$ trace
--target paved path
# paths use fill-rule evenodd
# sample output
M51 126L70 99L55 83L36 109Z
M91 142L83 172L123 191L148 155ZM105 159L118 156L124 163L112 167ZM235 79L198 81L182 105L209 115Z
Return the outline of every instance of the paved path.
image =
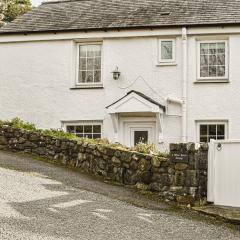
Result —
M64 239L97 240L136 240L147 239L160 240L169 239L173 240L188 239L195 239L200 240L207 239L211 240L220 239L228 240L240 239L239 232L231 229L222 224L214 224L208 221L206 217L199 217L175 211L167 205L163 204L156 204L141 197L132 190L119 186L115 186L97 181L85 175L66 169L45 163L22 156L0 152L0 240L8 239L15 240L22 239L26 240L31 239L47 239L60 240ZM136 204L147 205L147 208L140 208L129 203L132 199L136 199ZM126 200L121 201L117 199Z

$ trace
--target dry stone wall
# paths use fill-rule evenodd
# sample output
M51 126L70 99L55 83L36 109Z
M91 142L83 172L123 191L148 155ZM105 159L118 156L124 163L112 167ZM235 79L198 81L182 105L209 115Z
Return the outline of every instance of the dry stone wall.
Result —
M187 144L170 144L170 157L162 157L144 154L127 150L115 148L99 144L95 144L84 141L76 141L65 139L59 139L44 135L36 131L28 131L20 129L14 129L9 126L2 126L0 129L0 149L23 152L49 159L50 161L59 163L76 168L79 168L90 174L99 176L128 185L134 185L139 188L157 192L159 196L171 201L176 201L182 204L189 204L206 198L207 172L207 146L203 145L197 150L195 150L195 145L191 143Z

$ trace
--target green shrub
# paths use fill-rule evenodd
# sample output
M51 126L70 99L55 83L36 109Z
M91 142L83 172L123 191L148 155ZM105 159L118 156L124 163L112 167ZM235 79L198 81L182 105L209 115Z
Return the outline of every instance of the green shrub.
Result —
M25 122L22 120L18 118L15 118L9 121L0 121L0 125L8 125L14 128L29 130L36 130L36 128L34 124L33 123Z
M143 143L141 142L139 143L135 146L132 148L131 149L131 150L146 154L156 155L160 157L167 157L168 155L167 153L163 153L159 151L155 144L151 143Z
M35 125L33 123L25 122L22 120L18 118L13 118L15 119L4 121L0 120L0 126L6 125L10 126L14 128L22 129L32 131L37 131L47 136L49 136L57 138L74 140L79 141L83 141L89 143L96 144L100 144L105 146L108 147L116 148L120 150L124 150L135 151L146 154L152 154L157 155L163 157L167 157L168 155L167 153L163 153L158 150L156 146L157 145L152 144L138 143L135 147L131 148L126 147L119 143L110 143L108 139L102 138L104 139L94 139L82 138L78 137L74 134L66 132L62 130L52 129L37 129Z

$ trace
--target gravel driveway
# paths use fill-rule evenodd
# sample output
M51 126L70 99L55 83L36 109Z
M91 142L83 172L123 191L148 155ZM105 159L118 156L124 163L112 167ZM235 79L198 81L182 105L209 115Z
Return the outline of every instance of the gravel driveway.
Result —
M60 240L64 239L97 240L136 240L147 239L160 240L169 239L173 240L188 239L196 239L200 240L207 239L212 240L219 239L228 240L240 239L239 232L230 229L223 224L214 224L210 221L207 221L205 217L193 218L183 215L173 210L165 204L159 205L159 209L140 208L119 199L134 197L136 193L123 187L106 184L76 172L49 164L34 160L24 156L20 156L3 152L0 152L0 240L10 239L12 240L25 239L56 239ZM140 197L135 199L141 201Z

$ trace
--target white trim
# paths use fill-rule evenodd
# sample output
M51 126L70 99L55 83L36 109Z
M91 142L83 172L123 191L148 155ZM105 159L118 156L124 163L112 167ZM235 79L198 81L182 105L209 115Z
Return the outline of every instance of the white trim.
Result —
M112 105L108 107L107 112L111 114L112 113L126 113L142 112L163 113L163 111L158 105L153 103L149 101L143 97L133 92L129 94L124 96L122 99L116 102ZM136 108L136 105L132 104L131 105L131 106L128 105L131 100L134 100L141 105L143 106Z
M224 82L229 80L229 40L223 39L221 40L217 39L215 40L203 40L199 41L197 40L197 77L197 81L195 82L205 82L203 81L210 82ZM200 44L203 43L221 43L219 42L224 42L225 44L225 76L221 77L201 77L200 74Z
M176 65L176 40L175 38L167 39L161 38L163 39L158 39L158 61L157 65ZM168 41L172 42L172 59L162 59L161 56L161 46L162 42L165 42Z
M76 75L75 83L75 87L78 88L89 88L93 87L94 88L99 87L103 87L103 42L90 42L92 41L86 42L76 42L75 40L76 46L76 63L75 70L76 72L75 77ZM89 82L85 83L79 83L79 57L80 59L79 52L79 47L81 46L85 46L87 45L99 45L101 48L101 71L100 82L96 82L90 83Z
M224 125L225 127L225 139L226 141L229 137L229 120L223 119L218 120L214 119L213 120L209 119L205 119L207 120L195 120L196 128L196 142L200 142L200 125Z

